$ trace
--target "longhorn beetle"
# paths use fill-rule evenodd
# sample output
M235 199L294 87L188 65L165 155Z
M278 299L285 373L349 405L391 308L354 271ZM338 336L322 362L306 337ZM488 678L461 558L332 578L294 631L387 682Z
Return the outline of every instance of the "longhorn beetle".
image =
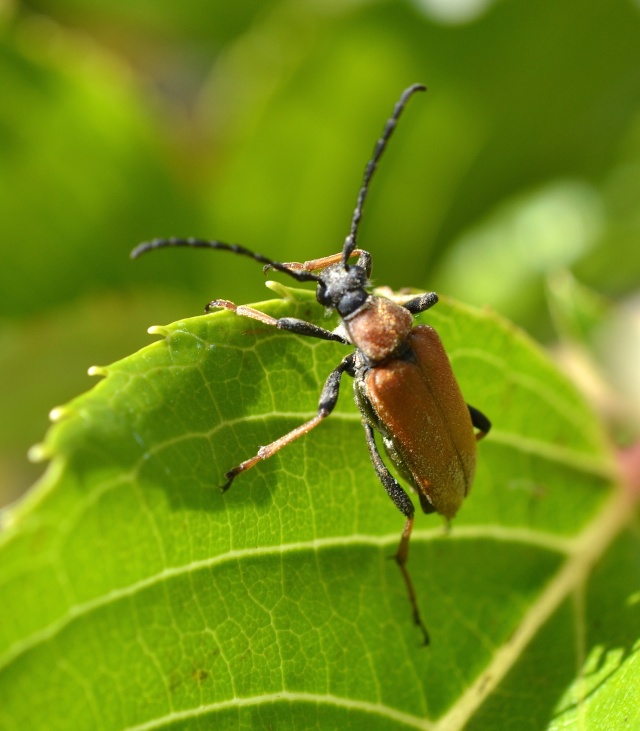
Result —
M355 351L345 357L329 375L321 392L317 415L270 444L259 448L258 453L226 472L222 490L227 491L236 477L319 425L331 413L337 402L340 382L344 373L354 378L354 398L360 412L371 461L381 484L406 520L395 558L403 575L416 624L420 627L426 645L430 638L420 614L414 587L407 568L409 542L414 522L414 507L407 493L385 466L373 434L379 432L388 456L402 478L417 492L424 513L440 512L448 521L455 515L472 484L476 463L476 442L487 434L492 426L485 415L465 403L437 332L427 325L412 326L412 316L433 307L439 300L435 292L419 295L402 304L368 292L372 263L371 254L357 247L357 235L371 178L410 96L427 88L417 83L403 91L365 169L349 231L340 253L302 263L280 263L236 244L192 238L155 239L141 244L130 253L132 258L155 249L167 247L189 247L218 249L246 256L302 282L315 281L317 302L340 315L341 323L333 332L300 319L286 317L277 319L248 306L238 306L228 300L212 300L204 311L220 308L296 334L355 346ZM353 256L359 256L355 265L348 263Z

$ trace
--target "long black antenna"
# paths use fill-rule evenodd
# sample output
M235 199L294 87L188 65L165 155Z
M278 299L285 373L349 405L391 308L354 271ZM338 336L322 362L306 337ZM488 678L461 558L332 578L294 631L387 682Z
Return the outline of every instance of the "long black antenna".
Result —
M345 240L342 255L342 263L345 269L349 268L347 262L356 246L358 229L362 216L364 203L367 195L370 182L378 162L386 147L387 143L393 132L400 116L410 97L418 91L426 91L426 86L419 84L415 84L404 90L394 109L392 116L386 122L382 135L377 141L372 158L367 164L362 185L358 194L356 206L353 215L349 234Z
M245 256L289 275L298 281L319 281L319 277L307 271L290 269L284 264L273 260L237 244L230 244L214 240L205 240L194 238L157 238L139 245L131 252L130 257L134 259L151 250L168 247L182 247L205 248L222 250Z

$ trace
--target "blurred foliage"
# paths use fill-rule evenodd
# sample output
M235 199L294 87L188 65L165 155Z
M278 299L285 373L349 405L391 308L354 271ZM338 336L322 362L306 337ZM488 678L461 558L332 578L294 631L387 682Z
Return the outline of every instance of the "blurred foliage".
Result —
M204 252L164 252L131 264L127 252L140 240L161 235L195 235L236 241L283 260L305 259L339 249L346 232L366 159L399 91L416 80L429 85L429 95L412 101L375 179L362 227L361 242L373 252L376 283L437 289L466 301L494 306L541 337L551 337L544 282L560 268L571 268L582 282L616 299L632 292L640 278L640 115L640 9L637 2L585 0L445 3L440 0L365 2L288 1L228 3L123 2L116 0L35 0L0 5L0 247L0 380L3 426L0 435L0 503L31 483L34 473L24 460L27 447L41 438L47 410L85 388L87 366L114 360L145 342L144 326L196 313L214 295L242 301L262 299L261 274L251 262Z

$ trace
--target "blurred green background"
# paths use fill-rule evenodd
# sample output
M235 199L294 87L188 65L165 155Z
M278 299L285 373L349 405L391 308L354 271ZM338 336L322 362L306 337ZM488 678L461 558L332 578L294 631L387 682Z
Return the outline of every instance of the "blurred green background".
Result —
M305 260L341 249L367 158L401 90L413 82L427 83L429 92L412 100L371 188L359 242L373 253L376 284L427 288L503 312L545 342L573 342L573 368L598 397L608 390L623 393L626 406L638 404L638 313L632 308L640 277L640 0L415 0L411 1L247 0L242 3L158 0L38 0L0 4L0 505L19 495L44 469L26 461L27 448L44 436L50 409L92 386L86 368L110 362L150 342L145 328L195 314L214 296L245 302L268 299L259 265L230 256L201 251L167 250L131 263L127 254L137 242L156 236L191 235L241 243L280 260ZM602 383L575 353L597 352L608 374Z

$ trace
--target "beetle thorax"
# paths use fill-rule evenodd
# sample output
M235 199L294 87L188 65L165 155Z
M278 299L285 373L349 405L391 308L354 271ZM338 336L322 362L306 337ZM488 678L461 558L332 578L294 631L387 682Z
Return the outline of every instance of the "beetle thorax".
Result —
M353 314L345 318L343 324L350 340L371 365L378 364L392 357L396 356L402 351L412 328L412 316L408 310L388 299L383 297L369 295L367 301Z

